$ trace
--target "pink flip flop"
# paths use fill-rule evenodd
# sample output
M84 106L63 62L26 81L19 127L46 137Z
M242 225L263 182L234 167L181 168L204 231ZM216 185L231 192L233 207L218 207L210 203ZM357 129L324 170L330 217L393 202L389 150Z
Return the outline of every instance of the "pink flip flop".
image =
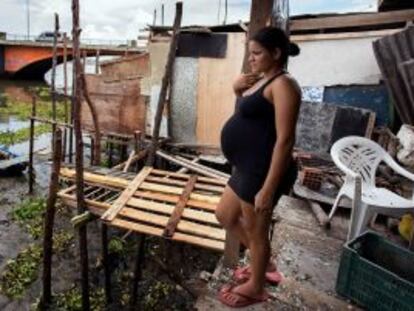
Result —
M235 269L233 275L234 279L238 282L242 282L246 281L250 278L251 274L250 267L249 265L243 267L239 267ZM276 270L266 272L265 277L267 282L271 284L276 284L280 283L283 279L283 275L275 269Z
M265 302L269 298L269 294L265 291L261 296L253 297L239 293L233 291L234 287L233 285L225 285L219 292L218 299L224 304L230 307L235 308L240 308L244 307L258 303Z

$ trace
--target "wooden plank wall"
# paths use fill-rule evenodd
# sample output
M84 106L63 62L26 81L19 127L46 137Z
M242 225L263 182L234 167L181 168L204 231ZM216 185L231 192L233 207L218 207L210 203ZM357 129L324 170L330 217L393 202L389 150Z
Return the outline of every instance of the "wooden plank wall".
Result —
M235 97L232 87L232 83L241 70L244 52L245 37L245 33L228 33L227 55L224 59L199 58L198 84L197 95L197 116L196 133L197 143L220 146L220 133L224 124L234 111Z

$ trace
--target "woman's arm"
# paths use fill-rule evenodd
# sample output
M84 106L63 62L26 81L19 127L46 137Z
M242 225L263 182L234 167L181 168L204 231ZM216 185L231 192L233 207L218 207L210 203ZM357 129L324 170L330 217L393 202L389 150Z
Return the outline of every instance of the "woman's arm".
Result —
M292 78L286 77L282 77L271 84L272 101L275 108L275 123L277 138L273 151L270 168L262 188L256 196L255 201L255 207L256 211L271 209L275 191L280 185L283 177L290 163L291 155L295 140L295 130L300 106L301 98L300 88Z

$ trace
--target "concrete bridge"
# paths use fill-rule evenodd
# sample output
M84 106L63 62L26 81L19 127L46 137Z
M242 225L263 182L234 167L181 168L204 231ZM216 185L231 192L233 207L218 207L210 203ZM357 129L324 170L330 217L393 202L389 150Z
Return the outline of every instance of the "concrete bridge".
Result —
M22 41L14 40L0 40L0 76L22 77L35 79L42 78L45 73L52 67L53 47L53 42ZM142 53L144 49L140 47L133 47L125 45L118 45L80 44L81 51L86 53L89 56L95 56L98 50L101 55L114 55L137 54ZM63 62L63 43L58 43L58 63ZM68 60L72 59L72 44L70 41L67 46L68 56Z

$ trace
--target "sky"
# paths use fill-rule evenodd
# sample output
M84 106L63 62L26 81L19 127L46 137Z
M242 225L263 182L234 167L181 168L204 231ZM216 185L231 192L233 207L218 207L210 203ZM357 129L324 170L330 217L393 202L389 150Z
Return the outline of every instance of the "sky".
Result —
M157 24L161 24L160 14L162 3L165 8L165 25L171 25L174 18L175 0L80 0L80 21L82 30L81 39L120 40L135 39L140 31L148 24L152 24L155 8L157 11ZM71 0L0 0L0 32L5 32L9 34L28 35L28 11L30 18L30 35L35 36L45 31L54 30L54 12L58 13L60 18L61 31L70 33L72 20L71 13ZM290 0L291 15L319 13L338 13L368 11L376 11L377 0ZM183 25L210 25L223 23L224 11L224 0L183 0ZM251 0L228 0L228 14L227 23L242 21L248 21Z

